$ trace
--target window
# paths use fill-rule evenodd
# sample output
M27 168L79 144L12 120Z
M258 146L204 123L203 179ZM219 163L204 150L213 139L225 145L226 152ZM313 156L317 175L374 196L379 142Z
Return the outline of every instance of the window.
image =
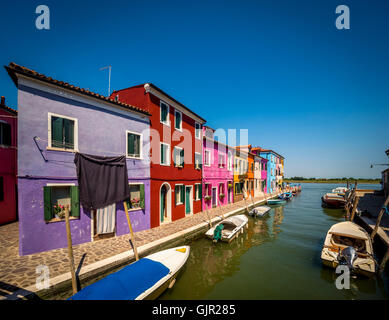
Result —
M251 163L251 172L254 172L254 163Z
M225 166L225 155L223 154L219 154L218 157L219 168L224 168Z
M185 203L185 186L183 185L176 185L175 188L175 203L176 205L180 205Z
M145 197L144 184L140 184L132 183L130 184L129 185L130 193L130 197L128 201L127 200L127 205L130 210L134 210L145 209Z
M196 153L195 151L195 169L201 169L202 167L202 158L200 153Z
M163 165L169 166L170 164L170 145L165 143L161 143L160 145L161 147L160 160L160 164Z
M228 170L231 171L232 169L232 156L231 152L228 152Z
M170 125L169 116L169 105L161 101L160 104L160 119L161 123L168 125Z
M235 183L235 193L236 195L244 193L243 192L243 187L244 183Z
M141 157L142 151L141 153L142 147L142 135L140 134L127 131L127 156L129 157L136 158L140 159Z
M206 196L210 196L211 194L211 184L209 183L205 183L205 192Z
M184 165L184 149L178 147L174 147L173 157L175 166L178 167L183 167Z
M224 188L224 183L219 183L219 196L223 196L225 195Z
M47 147L57 148L65 150L78 150L77 139L77 120L72 118L51 114L49 112L49 146Z
M204 165L206 166L210 166L211 164L211 152L209 150L205 150L204 155L205 153L204 159L205 157L204 161Z
M176 110L175 113L175 129L182 131L182 113Z
M44 219L46 222L63 220L65 217L65 207L69 207L69 215L74 218L79 218L80 214L79 199L79 193L78 186L68 185L50 185L43 187L44 201Z
M11 125L7 123L0 120L0 145L9 146L11 145Z
M0 201L3 201L4 199L4 181L3 177L0 177Z
M197 139L201 139L201 125L199 123L195 123L195 136Z
M202 198L202 185L200 184L195 184L195 201L201 200Z

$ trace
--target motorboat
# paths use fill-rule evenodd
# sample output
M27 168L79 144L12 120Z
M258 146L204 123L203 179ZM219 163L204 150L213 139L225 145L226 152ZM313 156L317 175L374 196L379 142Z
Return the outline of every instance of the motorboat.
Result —
M376 271L376 264L373 255L373 247L368 233L361 227L350 221L345 221L333 225L329 230L325 239L324 245L322 250L321 257L323 264L332 268L335 268L339 265L347 265L353 272L369 276L373 275Z
M155 299L168 288L172 288L179 272L183 267L188 259L190 252L190 246L181 246L157 252L139 260L104 278L84 288L68 299L70 300L143 300L145 299L150 300Z
M237 215L225 219L220 222L213 227L208 230L205 234L206 236L216 242L220 240L226 242L230 242L241 233L243 233L245 228L248 229L248 218L244 215Z
M281 194L277 197L282 200L287 200L287 201L292 199L293 197L294 196L292 192L286 192Z
M329 208L343 208L346 202L345 198L341 195L337 193L328 193L322 196L322 205Z
M286 202L286 200L278 199L269 199L268 201L267 199L267 204L270 205L276 205L285 204Z
M262 217L268 213L271 209L271 207L265 206L261 206L250 210L249 215L255 217Z
M349 189L346 187L338 187L334 189L332 189L332 193L334 193L344 196Z

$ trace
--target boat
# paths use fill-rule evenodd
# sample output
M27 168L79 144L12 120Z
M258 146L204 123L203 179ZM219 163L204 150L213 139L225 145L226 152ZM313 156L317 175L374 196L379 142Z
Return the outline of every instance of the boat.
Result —
M268 201L267 199L267 203L268 205L272 205L285 204L286 202L286 200L278 199L269 199Z
M322 197L322 205L329 208L343 208L346 202L345 198L341 195L336 193L328 193L323 196Z
M277 197L282 200L287 200L287 201L292 199L294 195L292 195L294 194L290 192L286 192L281 194Z
M373 254L373 247L368 233L362 228L356 224L350 221L345 221L333 225L328 231L321 254L321 258L324 265L335 268L339 265L348 265L351 270L356 273L370 276L374 274L376 270L376 266Z
M262 217L268 213L271 209L270 207L266 206L261 206L256 208L255 208L250 211L249 214L250 216L257 217Z
M244 228L248 228L248 218L244 215L237 215L225 219L220 222L206 232L206 236L216 242L219 240L226 242L230 242L241 233L244 233Z
M338 187L334 189L332 189L332 193L334 193L344 196L349 189L346 187Z
M104 278L84 288L68 299L70 300L150 300L155 299L168 288L172 288L179 272L185 264L188 259L190 252L190 246L181 246L157 252L139 260Z

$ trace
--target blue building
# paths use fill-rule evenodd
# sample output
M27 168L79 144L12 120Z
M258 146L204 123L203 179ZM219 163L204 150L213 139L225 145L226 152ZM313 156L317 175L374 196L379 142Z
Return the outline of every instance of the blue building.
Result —
M268 160L267 171L267 187L268 193L272 193L278 191L282 184L283 170L283 157L277 153L272 150L265 149L261 149L260 156Z

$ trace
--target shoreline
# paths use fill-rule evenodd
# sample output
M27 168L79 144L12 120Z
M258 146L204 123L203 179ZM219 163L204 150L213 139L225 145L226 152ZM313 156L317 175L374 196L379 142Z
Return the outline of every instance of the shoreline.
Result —
M337 180L332 181L316 180L292 180L284 179L283 181L287 183L318 183L337 184L347 184L347 181ZM380 184L380 181L376 181L368 180L366 181L357 181L359 185L360 184ZM353 184L356 182L354 181L349 181L349 184Z

